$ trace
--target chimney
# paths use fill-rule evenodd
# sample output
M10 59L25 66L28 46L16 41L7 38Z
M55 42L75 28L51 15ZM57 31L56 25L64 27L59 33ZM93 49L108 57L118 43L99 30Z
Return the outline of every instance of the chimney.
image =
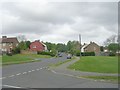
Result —
M90 41L90 45L91 44L94 42Z
M40 42L40 40L35 40L35 42Z
M2 36L3 39L6 39L8 37L6 36Z

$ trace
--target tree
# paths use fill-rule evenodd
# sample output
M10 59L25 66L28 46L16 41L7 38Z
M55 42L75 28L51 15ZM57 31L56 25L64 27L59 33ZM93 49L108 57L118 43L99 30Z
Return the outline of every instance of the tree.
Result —
M25 41L27 49L28 48L30 48L30 46L31 42L29 41Z
M21 50L26 50L27 48L27 46L25 42L23 41L21 41L18 46L20 49Z
M107 46L111 43L115 43L119 40L115 39L117 38L117 35L113 35L109 37L104 41L104 45Z
M57 44L57 48L55 48L59 51L57 52L66 52L67 50L67 48L65 44L59 43Z
M108 45L108 49L114 53L116 53L116 51L120 50L120 48L119 44L115 43L112 43Z
M102 51L104 51L104 47L102 46L100 46L100 51L104 52Z
M68 41L67 46L67 48L68 52L75 55L80 49L80 43L77 41Z
M17 37L17 38L19 42L24 41L26 41L27 40L25 36L26 35L20 35L18 36Z

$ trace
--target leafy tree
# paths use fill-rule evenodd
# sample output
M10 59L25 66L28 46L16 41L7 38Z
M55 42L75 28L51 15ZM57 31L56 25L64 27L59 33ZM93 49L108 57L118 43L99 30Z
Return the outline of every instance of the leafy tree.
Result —
M102 51L104 51L104 47L102 46L100 46L100 51L104 52Z
M116 43L112 43L108 45L108 49L113 52L116 53L116 51L120 50L120 45Z
M27 49L28 47L29 49L31 42L29 41L25 41Z
M20 49L21 50L26 50L27 48L27 46L25 42L23 41L21 41L18 46Z

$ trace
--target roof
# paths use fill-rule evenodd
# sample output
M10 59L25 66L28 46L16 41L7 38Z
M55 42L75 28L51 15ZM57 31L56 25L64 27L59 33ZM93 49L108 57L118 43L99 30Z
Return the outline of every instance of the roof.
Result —
M82 49L83 48L84 49L88 47L89 45L93 44L98 45L94 42L90 42L90 44L87 44L83 45Z
M90 44L86 44L82 46L81 50L83 53L84 49L85 48Z
M12 43L10 42L14 43L18 43L18 41L16 37L11 37L13 38L4 38L0 39L1 42L4 43Z
M37 42L41 44L45 47L47 46L42 42L38 41L40 40L35 40L35 41L30 44Z

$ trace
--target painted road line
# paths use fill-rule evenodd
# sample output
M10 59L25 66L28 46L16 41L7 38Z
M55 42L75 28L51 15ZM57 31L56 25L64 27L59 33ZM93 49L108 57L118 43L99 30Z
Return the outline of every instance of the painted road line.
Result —
M17 73L19 74L15 74L17 75L21 75L21 73Z
M6 79L6 77L2 77L2 79Z
M10 75L12 76L8 76L10 77L14 77L16 75Z
M3 77L1 78L0 79L5 79L7 77Z
M5 87L16 88L23 88L21 87L13 86L9 85L1 85Z
M34 71L36 70L31 70Z
M30 72L32 71L27 71Z
M23 74L27 74L27 72L23 72Z

